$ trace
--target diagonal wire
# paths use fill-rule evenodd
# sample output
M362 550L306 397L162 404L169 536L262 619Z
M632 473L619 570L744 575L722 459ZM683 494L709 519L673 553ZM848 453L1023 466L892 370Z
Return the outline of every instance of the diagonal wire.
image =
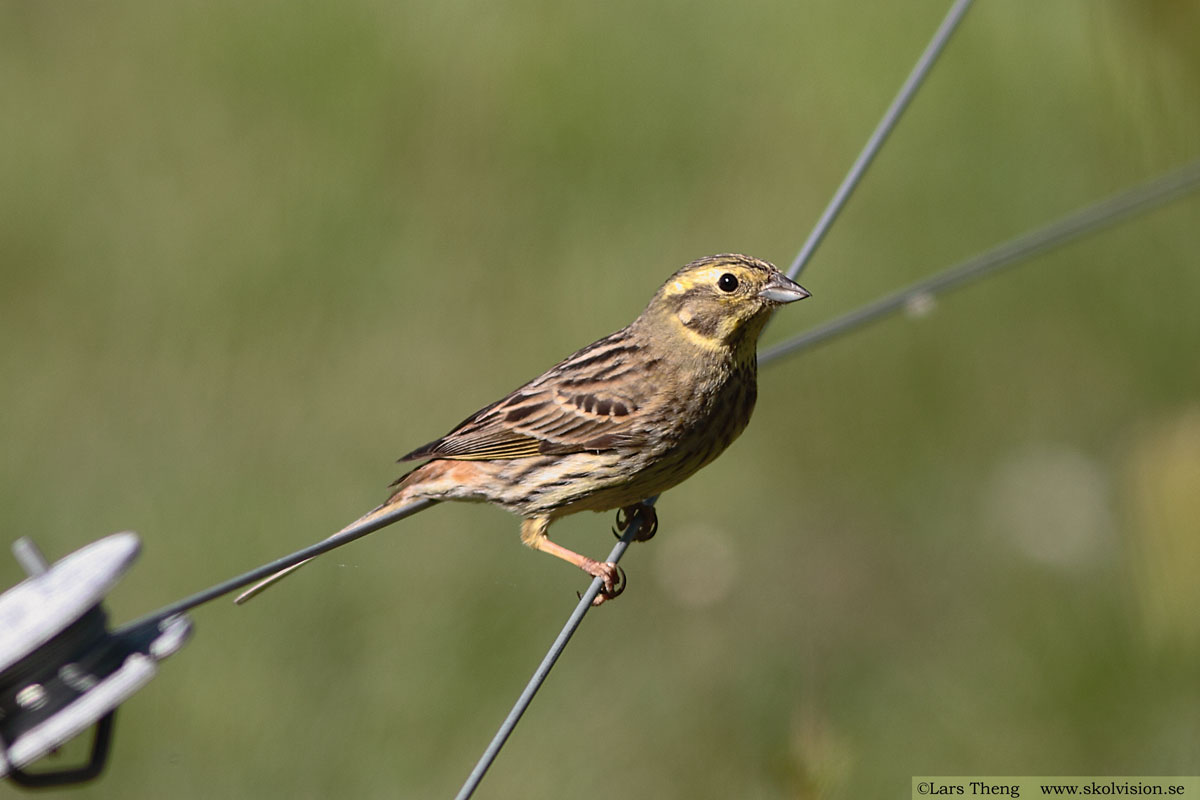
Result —
M759 363L766 364L869 323L903 307L919 296L929 296L953 288L1094 230L1163 203L1200 185L1200 162L1195 162L1138 188L1118 194L1034 232L1012 240L984 254L763 352ZM956 1L834 196L788 272L793 277L803 269L951 36L973 0ZM364 525L346 531L191 596L127 625L126 629L170 617L248 585L278 571L341 546L436 504L432 501L416 501ZM601 579L594 579L457 796L457 800L471 797L580 624L603 585ZM635 517L607 559L617 564L640 529L642 517ZM645 501L651 506L657 497Z
M959 24L973 0L956 0L943 20L840 186L787 273L793 279L808 261L891 131L895 126ZM308 559L339 547L433 505L435 501L417 501L359 527L353 527L310 546L178 601L136 621L131 625L139 625L168 618L241 588Z
M1090 232L1145 212L1200 187L1200 160L1183 166L1147 183L1121 192L1036 230L1013 239L988 251L866 306L764 351L759 358L759 364L764 365L849 332L905 307L918 298L929 297L981 278ZM470 798L588 611L601 583L596 579L575 610L455 799ZM620 558L633 534L628 531L608 559L614 563Z
M1012 239L990 250L813 329L763 351L759 357L759 364L763 365L861 327L909 306L913 302L953 289L1066 243L1087 233L1148 211L1186 193L1200 188L1200 160L1184 165L1146 183L1120 192L1059 219L1045 226Z
M361 525L348 528L315 544L261 566L171 604L122 627L123 632L151 622L158 622L256 582L280 571L349 543L402 519L437 504L435 500L417 500Z
M471 797L530 704L587 613L604 582L596 577L582 596L568 620L506 718L456 796L456 800L466 800ZM621 538L610 553L607 560L614 564L618 562L643 525L643 515L634 516ZM643 505L651 506L658 500L656 496L643 501Z
M805 267L903 113L908 106L969 8L973 0L956 0L937 30L825 209L800 251L785 273L790 278L795 279Z
M972 0L956 0L870 138L815 227L787 274L794 279L814 252L902 113L909 103L971 4ZM545 679L553 665L574 634L591 605L586 595L580 602L508 716L476 765L455 800L469 800ZM612 552L619 559L632 536L627 530L626 535ZM588 592L593 598L599 590L600 580L596 578Z
M1051 224L1016 237L990 250L811 330L800 334L763 351L759 357L759 365L765 365L851 332L907 307L923 297L931 297L979 279L1089 233L1149 211L1187 193L1200 189L1200 161L1193 161L1139 186L1125 190L1061 218ZM251 584L280 570L342 546L393 523L435 505L436 501L420 500L404 506L361 526L352 528L173 603L122 627L124 631L151 622L156 622L186 611Z

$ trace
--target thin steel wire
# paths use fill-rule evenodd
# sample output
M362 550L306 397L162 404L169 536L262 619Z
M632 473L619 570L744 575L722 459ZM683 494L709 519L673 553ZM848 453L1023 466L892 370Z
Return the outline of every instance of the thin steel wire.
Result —
M765 365L850 332L910 306L917 299L934 296L983 277L1092 232L1149 211L1200 187L1200 160L1182 166L1144 184L1123 191L1068 215L1044 227L1021 235L988 251L824 324L764 350L759 357L759 365ZM360 527L352 528L171 604L126 626L133 627L179 614L255 582L280 570L342 546L436 504L430 500L420 500L394 510L388 514Z
M763 365L850 331L906 306L916 297L930 296L960 285L1086 233L1165 202L1200 185L1200 161L1139 187L1117 195L1008 243L834 321L768 349L759 358ZM786 274L793 278L804 268L946 44L973 0L958 0L954 4L818 222ZM278 571L341 546L436 504L432 501L417 501L358 528L353 528L177 602L126 626L130 628L178 614L255 582ZM602 587L601 579L594 579L461 789L456 800L471 797L578 628ZM641 526L637 516L607 558L618 563Z
M974 0L957 0L946 15L852 166L833 196L798 254L785 273L794 280L805 267L900 118L920 87Z
M1043 227L1012 239L994 248L816 328L764 350L759 357L759 364L763 365L861 327L907 307L923 298L931 298L1066 243L1085 234L1148 211L1200 187L1200 160L1185 165L1138 186L1120 192L1059 219Z
M456 796L456 800L465 800L471 797L530 704L591 607L604 582L597 577L581 597L576 607L497 732ZM635 516L609 555L607 560L615 564L619 561L640 530L644 519L640 516ZM644 501L643 505L652 506L657 500L657 496Z
M945 47L973 0L956 0L950 9L844 179L788 271L789 277L795 277L807 263L886 139ZM222 596L310 558L332 550L433 505L435 501L418 501L360 527L348 530L165 607L132 623L138 625L154 620L162 620Z
M131 629L153 621L161 621L244 587L284 569L349 543L400 520L438 504L433 500L418 500L393 510L389 513L360 526L349 528L333 536L178 601L124 626L122 630Z
M760 354L759 363L765 365L850 332L904 308L918 298L931 297L993 273L1093 231L1116 224L1200 188L1200 161L1189 163L1145 184L1119 193L997 247L830 322L771 347ZM280 570L342 546L436 504L436 501L422 500L406 505L365 525L348 530L183 599L123 626L120 630L131 630L151 622L161 621L256 582ZM574 634L603 585L601 579L594 579L457 796L459 800L470 798ZM611 552L607 560L617 564L639 528L636 520Z
M787 272L788 276L794 278L809 260L843 206L928 73L937 57L944 48L973 0L956 0L886 112L807 240L803 248ZM592 604L585 595L578 605L514 707L477 763L455 800L467 800L471 797L545 679L553 665L574 634ZM624 538L612 552L618 557L624 553ZM599 590L597 578L589 591L593 598ZM625 538L631 540L632 536L627 530Z

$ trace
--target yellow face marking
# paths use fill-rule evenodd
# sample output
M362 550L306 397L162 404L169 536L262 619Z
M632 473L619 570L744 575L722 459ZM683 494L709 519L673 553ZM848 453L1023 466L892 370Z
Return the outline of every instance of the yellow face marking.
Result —
M684 310L676 317L679 323L678 328L684 335L688 339L693 343L707 350L713 351L723 349L724 347L723 342L718 338L711 338L688 327L685 323L684 315L690 320L691 316L690 312Z
M719 277L727 272L735 271L731 268L723 267L712 267L695 274L695 278L693 284L714 284L718 281Z
M763 309L749 298L745 290L759 280L753 271L738 263L720 261L684 271L666 284L660 293L662 298L681 299L697 289L705 289L692 300L669 304L673 309L669 319L682 330L683 338L706 351L717 351L727 348L739 330ZM720 277L730 273L738 278L741 290L734 292L719 291Z
M737 274L741 271L733 266L716 266L693 272L689 272L676 279L669 285L669 290L663 293L668 296L683 294L697 286L706 284L715 286L721 275L730 272Z

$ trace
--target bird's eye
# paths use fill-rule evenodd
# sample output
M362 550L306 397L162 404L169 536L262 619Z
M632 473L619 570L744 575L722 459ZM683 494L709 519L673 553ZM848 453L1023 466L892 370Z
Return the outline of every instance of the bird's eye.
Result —
M737 277L730 273L725 273L718 279L718 288L724 292L730 293L736 290L739 284Z

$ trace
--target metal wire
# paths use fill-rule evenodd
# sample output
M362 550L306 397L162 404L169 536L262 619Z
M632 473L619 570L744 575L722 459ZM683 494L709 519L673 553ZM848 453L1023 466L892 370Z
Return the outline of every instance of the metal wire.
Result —
M601 578L595 578L587 590L580 598L579 602L513 707L456 796L456 800L464 800L470 798L504 745L584 618L603 585ZM607 560L615 564L619 561L644 524L642 516L636 515L609 555ZM657 496L642 502L647 506L652 506L657 500Z
M333 536L178 601L124 626L120 630L129 630L150 622L163 620L237 590L294 565L349 543L395 522L436 505L438 501L428 500L419 500L403 506L360 526L351 527Z
M788 271L789 277L795 277L806 264L889 134L912 99L973 1L969 0L956 0L942 22L841 184ZM352 528L169 605L126 626L133 627L173 616L244 587L284 569L349 543L404 518L434 505L436 501L422 500L403 507L359 527Z
M950 9L852 166L833 196L798 254L785 273L793 280L803 270L891 132L908 106L974 0L957 0Z
M820 327L763 351L758 361L763 365L860 327L908 305L915 298L934 295L973 280L1086 233L1161 204L1200 185L1200 162L1196 162L1140 187L1122 193L1005 244ZM956 0L835 194L787 272L793 279L807 264L952 35L973 0ZM244 587L285 568L334 549L434 505L436 501L417 501L358 528L353 528L177 602L126 626L131 628L174 615ZM591 583L457 795L457 800L471 798L587 613L604 584L598 578ZM642 526L641 517L635 517L606 560L618 563ZM651 506L657 498L645 501Z
M759 364L763 365L861 327L902 309L923 298L929 298L978 279L1091 232L1148 211L1200 187L1200 160L1182 166L1144 184L1123 191L1068 215L1048 225L1010 240L992 249L814 329L765 350L759 355Z
M760 353L759 364L766 365L854 330L904 308L920 297L931 297L987 275L1088 233L1150 210L1200 187L1200 160L1174 170L1154 180L1112 196L1039 229L1013 239L993 249L812 330L785 341ZM436 501L420 500L397 509L373 521L331 537L169 605L122 627L122 632L165 619L242 588L286 568L349 543L393 523L435 505ZM594 579L458 794L458 800L470 798L584 618L602 585L601 579ZM617 564L638 531L641 519L637 517L606 559Z
M788 276L794 278L808 261L883 143L914 95L973 0L956 0L913 69L819 220L799 254L787 272ZM596 579L579 603L510 713L472 771L455 800L467 800L471 797L560 655L581 623L600 587L600 580ZM621 556L635 533L635 522L614 549L609 561L614 561ZM658 498L645 501L651 503Z

